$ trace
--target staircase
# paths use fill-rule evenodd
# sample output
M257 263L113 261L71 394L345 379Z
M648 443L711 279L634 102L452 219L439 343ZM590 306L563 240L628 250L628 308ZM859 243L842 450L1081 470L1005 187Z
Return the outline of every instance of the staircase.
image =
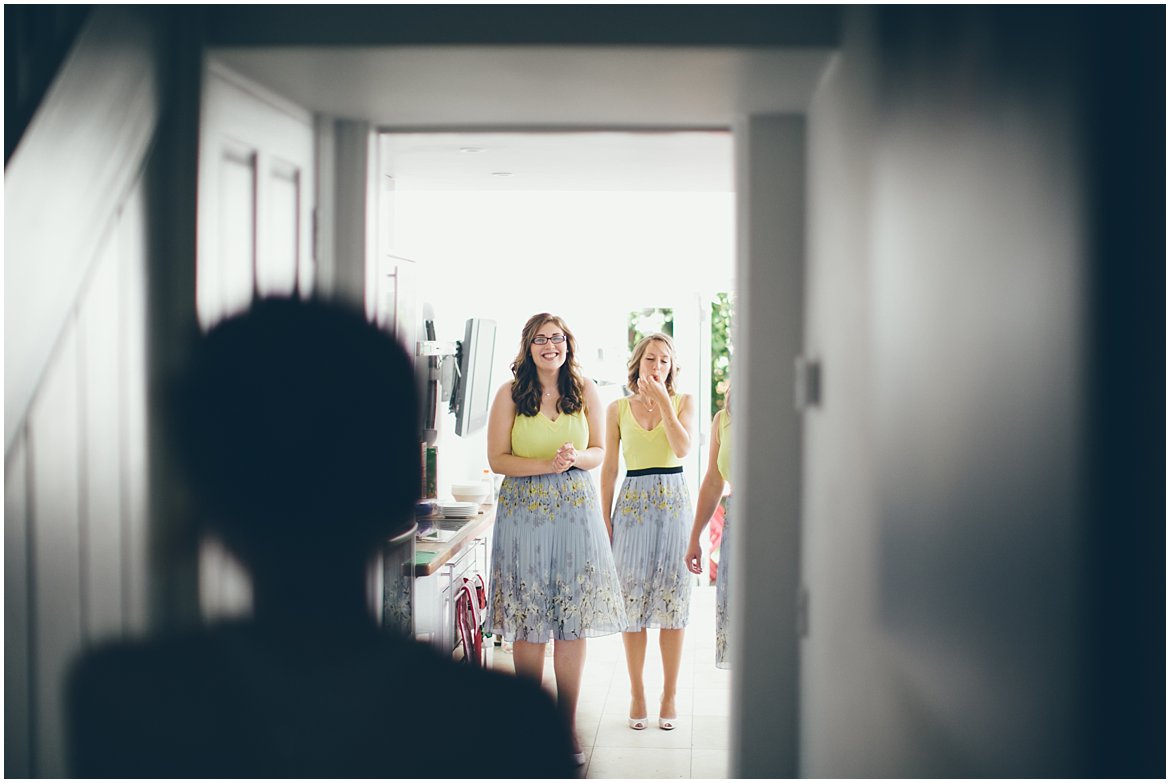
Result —
M5 162L6 166L90 12L90 5L4 5L5 50Z

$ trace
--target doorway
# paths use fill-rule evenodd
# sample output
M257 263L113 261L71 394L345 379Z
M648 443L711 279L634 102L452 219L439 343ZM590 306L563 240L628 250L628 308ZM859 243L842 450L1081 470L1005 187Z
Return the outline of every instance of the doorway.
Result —
M680 373L676 388L695 399L694 445L684 467L693 499L706 466L712 365L711 304L734 290L735 242L732 135L727 131L593 132L566 133L382 133L379 138L379 230L377 318L400 334L420 333L422 319L432 320L439 342L459 340L468 318L488 318L499 324L490 387L506 383L522 324L534 312L549 311L564 316L576 335L581 369L596 382L606 404L624 395L631 335L661 330L673 336ZM590 640L577 719L578 740L587 758L585 777L727 777L730 673L714 668L714 589L705 577L697 578L679 685L680 727L674 731L631 731L625 726L629 686L620 634ZM437 420L440 498L451 483L477 476L486 464L485 431L455 435L451 414ZM661 664L653 638L645 668L649 692L661 687ZM508 644L491 648L491 666L510 673L514 670ZM416 308L397 312L406 267L410 269ZM549 666L545 685L555 694L555 682Z

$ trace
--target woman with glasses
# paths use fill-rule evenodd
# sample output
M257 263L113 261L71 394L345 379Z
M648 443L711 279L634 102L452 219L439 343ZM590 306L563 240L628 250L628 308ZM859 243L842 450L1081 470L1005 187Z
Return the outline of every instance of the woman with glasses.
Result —
M522 330L520 350L511 367L514 378L499 389L492 404L488 426L488 458L493 471L505 476L499 492L491 561L489 593L490 630L512 644L516 673L542 681L546 644L552 639L558 705L575 730L575 711L585 659L585 638L619 632L627 626L621 592L594 484L587 471L600 465L604 455L604 434L600 395L593 381L583 377L575 359L576 348L573 334L559 317L543 312L530 318ZM577 762L586 761L577 745Z
M684 559L690 572L702 574L701 532L711 519L726 489L728 494L719 550L720 554L716 579L716 638L715 663L718 668L730 668L727 645L729 622L728 588L731 563L731 546L729 538L731 524L731 391L729 387L725 396L723 409L717 412L712 420L710 449L706 472L699 490L690 542Z
M631 692L628 726L636 731L646 729L648 722L643 676L649 628L657 628L663 669L663 688L658 723L663 730L673 730L678 724L675 700L692 584L684 559L693 511L681 461L690 452L694 413L691 395L677 394L674 385L678 370L671 337L657 332L637 342L628 364L628 396L611 403L607 411L607 445L602 471L602 513L611 536L629 624L623 635ZM614 490L619 470L618 443L627 469L614 507Z

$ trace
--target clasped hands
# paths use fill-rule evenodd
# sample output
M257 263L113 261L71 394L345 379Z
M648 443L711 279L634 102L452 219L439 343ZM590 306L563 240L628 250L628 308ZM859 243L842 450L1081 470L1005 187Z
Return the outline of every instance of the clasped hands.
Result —
M553 473L562 473L573 467L577 458L577 452L574 446L571 442L567 442L560 447L552 461Z

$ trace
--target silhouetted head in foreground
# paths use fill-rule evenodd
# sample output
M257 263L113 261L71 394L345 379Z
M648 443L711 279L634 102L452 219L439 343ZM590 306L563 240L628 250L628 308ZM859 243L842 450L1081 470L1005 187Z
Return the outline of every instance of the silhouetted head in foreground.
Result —
M177 430L180 453L201 527L218 535L252 572L257 618L271 612L273 599L298 613L335 610L340 602L359 602L364 563L377 545L408 525L419 485L417 394L409 357L391 336L367 322L362 313L336 303L279 299L258 300L249 311L221 322L199 340L177 396ZM302 568L312 568L313 580L295 572Z
M201 523L234 550L252 573L253 615L147 639L116 639L85 652L72 673L68 693L70 764L73 776L117 778L416 778L442 775L460 779L482 777L485 759L501 777L568 777L574 774L572 737L549 695L534 683L453 661L445 652L377 626L365 592L369 557L379 545L408 525L420 482L416 389L409 359L393 339L342 305L265 299L245 314L224 321L198 340L174 401L180 455ZM452 704L490 705L494 716L459 741L464 752L437 757L419 750L433 744L436 728L449 724Z

